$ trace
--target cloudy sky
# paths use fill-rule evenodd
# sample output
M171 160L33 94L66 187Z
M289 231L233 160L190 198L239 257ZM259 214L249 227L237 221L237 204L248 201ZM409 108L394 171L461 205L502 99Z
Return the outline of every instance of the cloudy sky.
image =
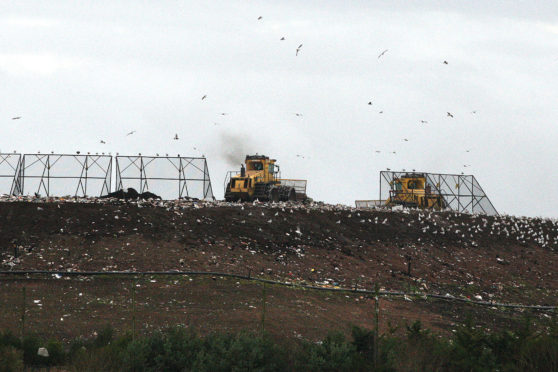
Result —
M221 197L225 171L239 166L245 153L263 153L278 159L284 177L308 179L308 193L315 199L333 203L354 204L355 199L377 199L380 169L407 170L474 174L500 213L554 217L558 215L558 148L558 4L554 1L265 1L117 1L74 2L54 1L3 1L0 6L0 150L26 152L72 152L166 153L207 157L216 197ZM233 165L226 156L239 154Z

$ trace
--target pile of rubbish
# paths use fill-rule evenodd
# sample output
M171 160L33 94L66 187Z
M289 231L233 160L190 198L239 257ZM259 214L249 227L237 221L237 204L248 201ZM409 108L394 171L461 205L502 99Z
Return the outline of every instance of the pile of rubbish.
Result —
M139 193L133 188L127 188L126 191L122 189L119 190L100 197L102 199L113 198L127 200L133 200L140 199L147 200L151 199L156 200L154 199L162 200L162 198L155 194L148 191Z

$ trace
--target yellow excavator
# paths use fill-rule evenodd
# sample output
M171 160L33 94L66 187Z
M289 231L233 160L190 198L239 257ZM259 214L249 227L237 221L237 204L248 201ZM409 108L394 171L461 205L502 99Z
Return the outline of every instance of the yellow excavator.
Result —
M256 200L277 202L282 201L291 201L304 200L306 197L306 180L280 179L280 169L275 160L263 155L247 155L245 159L245 165L241 165L240 172L234 171L228 173L225 179L225 200L233 202L240 201L252 201Z
M441 210L445 208L446 204L443 196L438 193L436 189L433 190L432 186L427 183L425 174L419 173L407 173L393 179L390 183L391 187L389 198L386 201L385 205L390 206L401 205L405 207L431 209Z

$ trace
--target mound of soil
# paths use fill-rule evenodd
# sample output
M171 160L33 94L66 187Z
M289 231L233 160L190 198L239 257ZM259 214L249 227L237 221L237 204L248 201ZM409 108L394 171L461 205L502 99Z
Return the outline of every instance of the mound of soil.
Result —
M76 202L65 200L0 203L0 259L4 270L119 271L189 270L234 273L323 286L351 287L372 289L377 283L382 289L432 293L491 301L557 306L558 281L557 266L558 228L555 221L520 217L471 215L446 212L362 210L316 203L312 205L208 203L201 202L123 201L107 199ZM435 319L435 328L451 328L460 309L447 314L447 304L441 307L424 302L421 307L425 319ZM389 315L397 319L397 311L395 306ZM341 306L336 310L351 312ZM343 317L342 312L331 316Z

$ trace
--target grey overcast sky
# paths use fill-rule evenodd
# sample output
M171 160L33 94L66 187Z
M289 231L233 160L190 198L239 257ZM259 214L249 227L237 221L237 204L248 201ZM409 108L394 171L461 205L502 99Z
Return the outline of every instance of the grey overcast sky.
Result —
M216 197L221 198L225 171L238 167L246 153L262 153L278 159L284 177L308 179L308 192L316 200L354 205L354 200L378 198L379 170L389 169L474 174L500 213L558 217L558 47L558 2L554 1L195 1L105 1L83 2L53 1L4 1L0 3L0 150L27 152L95 152L206 155ZM238 154L238 160L230 165L225 155ZM181 140L172 140L176 132Z

